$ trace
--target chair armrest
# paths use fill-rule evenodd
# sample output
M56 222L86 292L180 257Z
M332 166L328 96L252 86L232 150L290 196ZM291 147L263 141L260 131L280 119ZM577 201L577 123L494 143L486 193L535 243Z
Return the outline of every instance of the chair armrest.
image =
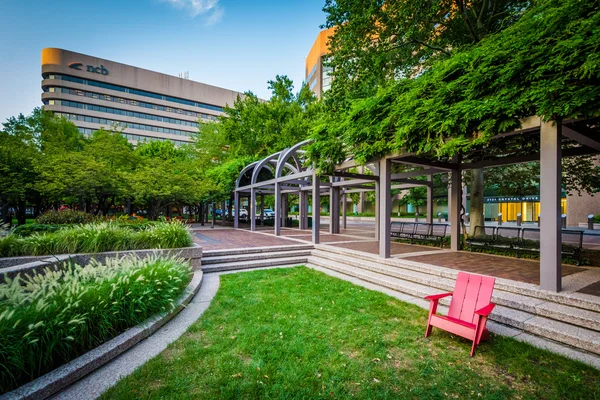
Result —
M448 293L437 294L433 295L425 296L425 299L432 301L434 300L438 300L440 299L448 296L452 296L453 293L452 292L448 292Z
M486 306L480 309L475 311L475 314L477 314L481 316L486 316L486 317L491 313L495 306L495 304L493 303L491 303Z

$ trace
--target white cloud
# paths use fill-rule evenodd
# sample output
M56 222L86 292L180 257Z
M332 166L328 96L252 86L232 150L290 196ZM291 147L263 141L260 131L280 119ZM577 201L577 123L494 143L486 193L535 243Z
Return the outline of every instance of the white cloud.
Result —
M213 25L219 22L222 18L224 14L224 9L218 4L220 0L162 0L174 6L175 8L184 10L190 13L191 17L194 18L200 15L205 16L206 25Z

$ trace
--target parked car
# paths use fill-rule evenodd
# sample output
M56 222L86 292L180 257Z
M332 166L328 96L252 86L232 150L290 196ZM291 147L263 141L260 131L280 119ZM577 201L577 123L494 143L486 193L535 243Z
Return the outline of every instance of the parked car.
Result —
M264 218L267 219L273 219L275 216L275 214L273 210L271 209L264 209ZM256 219L260 219L260 216L261 214L259 209L256 214Z
M266 209L265 208L264 213L265 218L274 218L275 216L275 212L271 209Z
M244 221L248 219L248 213L246 209L242 208L241 207L240 212L239 219ZM236 212L235 210L232 210L232 214L235 218ZM226 211L226 215L228 216L228 211Z

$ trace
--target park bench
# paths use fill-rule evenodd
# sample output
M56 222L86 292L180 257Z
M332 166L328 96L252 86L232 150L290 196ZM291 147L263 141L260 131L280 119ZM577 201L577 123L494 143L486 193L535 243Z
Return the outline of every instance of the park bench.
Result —
M447 225L443 224L417 223L393 222L391 224L391 237L409 240L411 244L415 241L428 241L439 242L440 247L443 247L443 240L446 235Z
M474 234L467 239L471 251L476 247L512 251L514 251L517 258L524 253L534 253L539 254L540 250L540 230L535 228L503 227L481 226L474 227ZM583 231L568 230L564 229L561 232L561 255L573 258L579 266L581 260L581 252L583 244Z

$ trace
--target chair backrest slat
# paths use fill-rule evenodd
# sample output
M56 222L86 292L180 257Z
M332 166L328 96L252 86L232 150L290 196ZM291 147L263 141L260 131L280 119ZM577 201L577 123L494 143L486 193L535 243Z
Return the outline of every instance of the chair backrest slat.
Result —
M472 317L474 313L481 284L481 276L477 275L470 275L468 284L467 288L463 302L461 311L459 319L465 321L472 322Z
M495 282L495 278L487 276L482 276L481 284L476 304L475 311L480 309L490 304L494 287ZM469 321L473 323L475 319L475 314L473 313L471 321Z
M463 272L459 272L456 281L448 314L448 316L459 319L460 317L462 306L467 289L469 278L469 274Z
M490 303L495 282L495 278L473 274L460 271L458 274L448 314L448 316L467 322L473 323L475 316L475 311L486 306Z

